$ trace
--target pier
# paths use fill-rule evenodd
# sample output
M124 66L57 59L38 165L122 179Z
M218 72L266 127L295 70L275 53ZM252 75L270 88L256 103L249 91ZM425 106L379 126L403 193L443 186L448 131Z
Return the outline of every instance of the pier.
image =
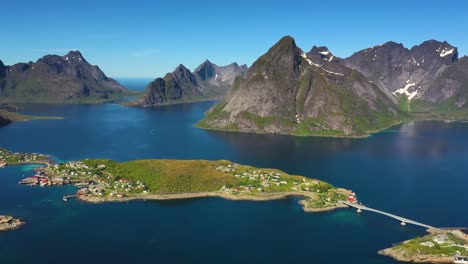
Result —
M437 229L437 228L415 221L402 217L389 213L371 208L365 206L361 204L353 203L344 201L342 203L350 207L356 208L357 212L368 211L387 216L388 217L401 221L401 225L411 224L414 225L426 228L427 229Z
M67 201L72 198L75 198L79 195L66 195L68 196L63 196L63 201Z

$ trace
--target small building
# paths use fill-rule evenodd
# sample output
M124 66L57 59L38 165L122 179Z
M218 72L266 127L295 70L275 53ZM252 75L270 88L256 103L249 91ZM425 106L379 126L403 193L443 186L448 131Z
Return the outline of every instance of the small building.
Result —
M467 256L463 256L457 255L454 258L454 263L461 264L468 264L468 258Z
M435 242L439 244L444 244L449 242L449 239L447 235L444 234L440 234L436 236L433 240Z
M352 203L356 203L357 201L356 197L351 195L350 195L347 200L348 200L348 202Z
M0 161L0 168L4 168L7 164L6 162L2 161Z

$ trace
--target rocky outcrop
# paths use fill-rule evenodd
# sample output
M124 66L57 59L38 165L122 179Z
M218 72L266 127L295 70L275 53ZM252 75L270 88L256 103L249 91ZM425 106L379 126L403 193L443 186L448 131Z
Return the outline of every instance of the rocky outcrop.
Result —
M35 62L24 63L20 63L10 66L5 66L0 62L0 100L15 101L56 102L62 102L77 101L91 99L98 101L100 100L104 101L117 94L123 93L127 90L116 81L106 76L98 66L89 64L79 51L71 51L66 56L51 55L47 55Z
M5 231L17 229L24 225L25 223L23 220L11 217L12 216L6 216L0 215L0 232Z

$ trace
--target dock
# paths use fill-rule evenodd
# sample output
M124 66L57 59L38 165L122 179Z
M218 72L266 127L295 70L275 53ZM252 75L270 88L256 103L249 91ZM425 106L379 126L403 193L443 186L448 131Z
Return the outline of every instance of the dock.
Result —
M72 198L75 198L79 195L66 195L68 196L63 196L63 201L67 201Z

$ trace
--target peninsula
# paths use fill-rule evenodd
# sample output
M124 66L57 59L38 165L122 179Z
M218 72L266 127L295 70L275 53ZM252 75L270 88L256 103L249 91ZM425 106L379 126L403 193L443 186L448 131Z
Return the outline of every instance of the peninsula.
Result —
M7 125L14 122L28 121L32 120L41 119L63 119L62 117L46 116L30 116L17 113L1 109L0 110L0 127L3 126Z

